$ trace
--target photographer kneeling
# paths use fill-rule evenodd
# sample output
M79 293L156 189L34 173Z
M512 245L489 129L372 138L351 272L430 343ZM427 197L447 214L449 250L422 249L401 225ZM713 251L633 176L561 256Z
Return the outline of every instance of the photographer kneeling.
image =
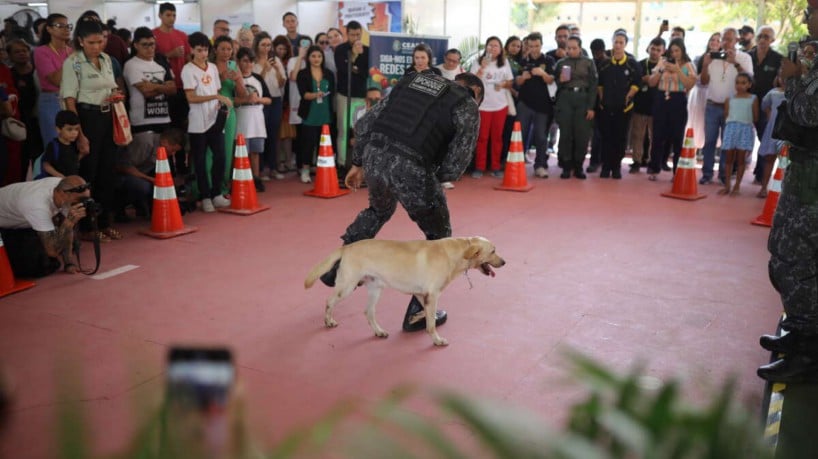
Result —
M65 272L75 274L78 270L73 253L75 225L86 216L86 207L83 203L90 198L90 187L81 176L69 176L64 178L51 177L29 182L16 183L0 188L0 231L14 275L24 277L41 277L51 274L59 268L61 263Z

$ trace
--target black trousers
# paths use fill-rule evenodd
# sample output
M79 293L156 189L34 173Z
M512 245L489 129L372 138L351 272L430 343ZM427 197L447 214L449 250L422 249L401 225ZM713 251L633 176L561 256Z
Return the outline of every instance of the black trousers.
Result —
M653 107L653 133L654 137L651 154L651 160L648 171L657 175L661 170L661 166L666 163L667 153L673 150L673 170L677 166L683 144L687 119L687 98L685 92L670 92L669 99L665 99L665 93L657 92Z
M602 171L612 171L620 169L625 150L627 143L628 127L630 119L630 113L623 113L623 107L606 107L601 111L598 123L602 137L601 148Z
M221 192L225 173L225 147L224 134L215 124L203 133L189 133L190 145L190 152L193 160L199 193L201 199L212 198L222 193ZM206 164L206 156L208 146L213 156L211 172L209 179L208 178Z
M37 233L31 228L25 229L0 229L0 234L11 267L15 277L26 278L36 278L48 275L56 271L60 266L60 261L56 258L48 256Z
M93 199L101 205L102 211L97 220L99 229L110 227L111 213L115 207L116 200L115 189L116 180L115 167L117 159L117 147L113 140L113 120L111 111L103 112L94 109L78 108L78 113L83 133L88 138L90 146L90 152L80 162L79 174L92 186L91 192ZM85 231L92 230L88 219L82 219L80 223L80 230Z
M316 151L320 144L322 126L310 126L303 123L297 126L298 135L297 152L297 167L301 168L306 167L310 167L313 163L313 158Z

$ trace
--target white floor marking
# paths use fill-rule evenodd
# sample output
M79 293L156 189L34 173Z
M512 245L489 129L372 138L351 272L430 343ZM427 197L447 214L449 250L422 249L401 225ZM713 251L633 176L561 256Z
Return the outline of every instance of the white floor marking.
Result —
M124 266L108 271L91 276L92 279L97 280L103 280L139 268L139 266L135 265L124 265Z

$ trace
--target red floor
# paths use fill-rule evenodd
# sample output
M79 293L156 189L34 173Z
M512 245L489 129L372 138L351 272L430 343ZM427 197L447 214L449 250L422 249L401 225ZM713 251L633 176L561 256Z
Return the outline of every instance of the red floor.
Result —
M94 451L104 454L123 450L136 426L137 416L155 405L163 390L165 353L173 343L225 344L234 350L254 432L263 444L272 444L295 427L308 423L348 396L374 400L404 382L446 386L524 406L558 425L570 403L583 394L582 387L566 383L560 346L577 348L622 371L643 360L653 377L680 377L694 400L729 375L739 376L739 397L751 411L759 408L763 385L754 372L769 356L756 344L759 334L774 331L781 304L767 277L767 229L748 224L764 205L748 182L740 197L717 196L717 186L699 187L709 197L692 203L658 196L671 187L667 172L656 182L626 174L624 180L559 180L553 167L551 179L531 181L536 187L529 193L493 191L497 178L464 179L448 195L455 236L482 235L492 240L507 263L492 279L475 272L452 283L440 300L451 320L439 330L452 344L435 349L426 333L405 334L399 328L408 298L393 291L383 293L378 321L392 334L387 340L375 339L362 314L366 294L356 292L336 309L337 329L323 328L323 304L330 290L321 284L305 292L302 280L311 266L340 244L339 235L366 204L366 190L332 200L303 197L304 186L292 178L270 184L260 198L271 210L249 217L197 212L184 218L187 224L201 228L195 233L161 242L135 233L146 224L121 225L127 239L104 245L101 273L132 264L139 268L102 280L59 274L39 281L33 289L0 300L0 363L14 382L13 416L0 444L0 458L52 457L56 439L53 429L57 408L80 405L91 425ZM378 237L416 240L422 235L401 209ZM66 387L72 378L81 380L81 391ZM84 260L91 262L90 246L84 248Z

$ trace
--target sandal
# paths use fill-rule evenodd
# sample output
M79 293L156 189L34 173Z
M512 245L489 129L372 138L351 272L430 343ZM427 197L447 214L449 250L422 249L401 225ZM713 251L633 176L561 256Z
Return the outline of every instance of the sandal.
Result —
M85 232L80 235L81 240L89 242L93 242L95 240L95 233L91 232ZM100 231L96 233L98 235L100 243L110 242L112 238Z
M101 229L101 233L108 237L109 239L114 240L120 240L124 238L123 234L117 230L111 227L109 227L102 230Z

